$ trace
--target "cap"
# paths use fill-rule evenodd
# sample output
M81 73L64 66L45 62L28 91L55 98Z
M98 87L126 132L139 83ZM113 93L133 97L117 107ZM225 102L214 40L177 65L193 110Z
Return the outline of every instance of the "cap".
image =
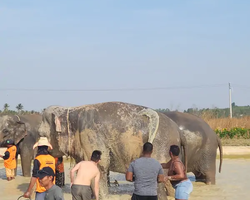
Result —
M55 176L55 174L52 168L48 167L45 167L40 170L38 170L37 175L38 178L41 179L45 177L46 176Z
M7 139L9 140L6 140L6 144L9 145L15 144L13 143L15 142L11 139Z

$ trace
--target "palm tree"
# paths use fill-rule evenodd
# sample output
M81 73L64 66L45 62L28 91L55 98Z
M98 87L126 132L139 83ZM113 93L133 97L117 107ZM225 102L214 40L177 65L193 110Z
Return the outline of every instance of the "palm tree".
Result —
M23 111L23 106L20 102L16 107L16 108L18 111L19 113L22 109Z
M4 112L8 111L9 106L10 108L9 104L5 103L4 106Z

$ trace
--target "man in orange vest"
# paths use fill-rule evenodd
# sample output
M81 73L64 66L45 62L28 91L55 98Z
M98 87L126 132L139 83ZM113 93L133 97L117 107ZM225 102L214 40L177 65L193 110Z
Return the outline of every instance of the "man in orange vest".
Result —
M28 198L31 196L31 191L33 187L35 184L36 182L36 195L35 200L44 200L45 196L46 192L45 194L46 189L40 185L38 177L38 171L45 167L49 167L53 169L53 170L55 174L55 158L49 154L48 150L49 148L52 149L52 145L51 145L46 137L40 137L39 141L38 142L34 144L33 148L34 150L37 146L38 147L38 151L36 156L34 160L33 167L33 171L29 186L27 190L24 194L23 197ZM55 180L53 182L55 185Z
M4 156L0 155L0 157L4 159L4 165L6 169L6 176L8 181L9 181L15 178L15 170L17 165L16 164L16 155L17 149L14 143L11 139L9 139L6 141L7 147L7 151L6 149L5 154Z

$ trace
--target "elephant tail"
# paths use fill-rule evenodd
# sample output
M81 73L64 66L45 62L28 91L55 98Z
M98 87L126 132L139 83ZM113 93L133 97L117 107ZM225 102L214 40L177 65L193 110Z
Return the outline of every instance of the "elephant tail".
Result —
M217 136L218 145L220 153L220 162L219 169L219 173L221 173L222 162L223 158L223 151L221 141L219 137Z

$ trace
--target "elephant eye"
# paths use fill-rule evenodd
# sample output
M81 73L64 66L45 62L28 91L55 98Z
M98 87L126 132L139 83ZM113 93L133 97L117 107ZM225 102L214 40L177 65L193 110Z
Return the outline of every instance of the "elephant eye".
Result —
M7 129L3 129L3 131L1 131L5 134L8 134L8 130Z

